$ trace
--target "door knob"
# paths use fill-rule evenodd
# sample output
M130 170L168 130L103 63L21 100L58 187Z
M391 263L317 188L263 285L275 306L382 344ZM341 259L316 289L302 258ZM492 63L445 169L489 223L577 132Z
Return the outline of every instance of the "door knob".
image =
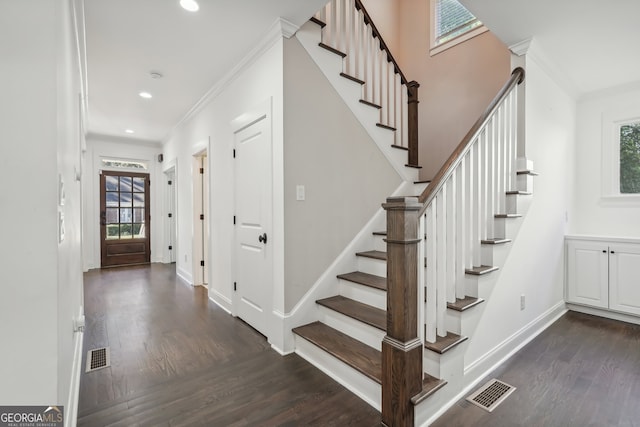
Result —
M101 211L100 216L100 224L101 226L105 226L106 224L106 213L105 211Z
M266 244L267 242L267 234L265 233L262 234L264 235L259 236L259 242Z

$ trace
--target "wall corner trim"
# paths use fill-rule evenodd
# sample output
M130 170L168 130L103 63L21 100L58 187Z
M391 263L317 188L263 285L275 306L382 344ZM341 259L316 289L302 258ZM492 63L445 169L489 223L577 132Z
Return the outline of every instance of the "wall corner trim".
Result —
M298 31L300 27L282 18L278 18L274 23L268 33L271 37L272 32L279 31L280 35L288 39L292 37Z

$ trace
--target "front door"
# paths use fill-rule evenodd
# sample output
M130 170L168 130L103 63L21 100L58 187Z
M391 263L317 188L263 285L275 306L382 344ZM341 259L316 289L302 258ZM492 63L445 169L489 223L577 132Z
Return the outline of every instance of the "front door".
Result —
M264 335L268 335L268 322L270 311L272 288L272 270L273 256L271 236L272 200L271 175L271 141L269 119L266 115L235 133L236 167L236 250L235 249L237 286L236 304L238 316Z
M106 267L150 263L150 223L149 200L149 174L124 172L102 171L100 180L101 267Z

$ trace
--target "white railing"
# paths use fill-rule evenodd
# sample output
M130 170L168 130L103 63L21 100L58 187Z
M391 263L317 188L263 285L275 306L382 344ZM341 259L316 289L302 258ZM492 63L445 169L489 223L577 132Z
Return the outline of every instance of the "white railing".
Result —
M345 54L343 65L343 74L364 82L362 90L362 100L379 108L380 112L379 124L395 129L394 145L409 149L410 143L408 116L409 95L407 81L362 4L359 0L332 0L313 17L325 24L322 33L322 43ZM417 164L417 154L414 164Z
M507 214L506 191L516 190L517 128L517 84L523 79L524 73L522 69L516 69L509 81L494 100L488 110L477 122L419 199L424 205L421 217L426 236L424 252L427 260L425 282L417 286L426 286L426 301L423 316L426 324L425 341L433 343L440 336L447 336L446 317L447 304L466 297L466 270L482 267L481 241L505 237L503 229L495 227L495 214Z

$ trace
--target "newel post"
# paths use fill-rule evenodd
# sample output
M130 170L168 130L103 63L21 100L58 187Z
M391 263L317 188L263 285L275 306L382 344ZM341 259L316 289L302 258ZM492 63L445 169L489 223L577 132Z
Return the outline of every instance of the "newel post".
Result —
M421 241L419 235L419 211L421 207L417 197L391 197L383 206L386 211L387 218L387 333L382 342L382 424L391 427L414 426L414 407L410 399L422 390L422 342L418 335L418 246Z
M409 150L408 157L408 165L419 165L419 150L418 146L419 142L418 137L418 89L421 85L415 81L407 82L408 102L408 146Z

